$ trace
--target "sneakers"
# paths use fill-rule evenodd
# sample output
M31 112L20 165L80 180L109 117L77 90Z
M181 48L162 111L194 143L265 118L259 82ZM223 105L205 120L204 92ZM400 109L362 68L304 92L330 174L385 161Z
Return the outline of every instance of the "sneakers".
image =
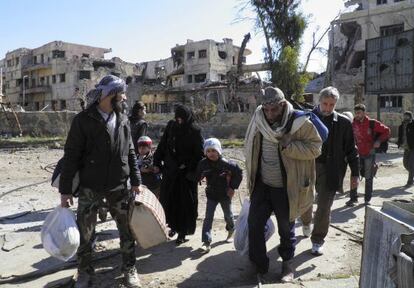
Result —
M228 234L227 237L225 241L228 243L229 243L233 242L233 238L234 230L230 230L229 232L228 230Z
M74 288L86 288L91 286L92 284L92 279L93 273L89 273L85 271L78 271Z
M283 261L282 263L282 267L281 282L284 283L292 283L294 279L294 271L292 265L292 261L290 260L286 261Z
M125 285L129 288L138 288L142 287L141 284L137 271L134 265L133 267L127 268L124 272L124 277Z
M307 238L311 236L312 231L312 227L313 228L311 224L307 225L303 225L302 228L303 236Z
M322 244L313 243L312 245L311 254L316 255L314 256L319 256L323 255L323 249Z
M210 243L206 242L204 242L201 248L203 253L209 253L211 249Z
M354 207L358 201L359 200L353 199L351 199L345 203L346 205L346 206L350 207Z

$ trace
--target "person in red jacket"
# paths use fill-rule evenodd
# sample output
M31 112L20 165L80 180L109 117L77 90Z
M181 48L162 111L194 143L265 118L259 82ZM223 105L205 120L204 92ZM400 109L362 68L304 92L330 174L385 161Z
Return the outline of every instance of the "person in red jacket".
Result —
M388 140L390 136L390 128L389 128L380 122L374 119L370 119L366 114L366 107L362 104L357 104L354 108L355 116L352 124L354 135L360 158L360 170L361 176L365 178L365 205L369 205L372 196L373 186L373 179L375 175L374 168L375 170L375 148L379 148L381 143ZM350 190L350 200L345 204L350 207L354 206L357 201L357 188Z

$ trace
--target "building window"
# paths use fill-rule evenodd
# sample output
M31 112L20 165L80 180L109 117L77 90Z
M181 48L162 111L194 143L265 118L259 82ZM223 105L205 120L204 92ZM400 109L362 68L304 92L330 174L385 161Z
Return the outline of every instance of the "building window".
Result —
M219 74L220 81L225 81L226 80L226 76L223 74Z
M12 60L7 60L7 67L11 67L12 65Z
M57 100L52 100L51 103L51 107L53 111L57 111Z
M60 74L60 80L61 84L63 82L65 82L65 74Z
M86 53L84 53L83 52L82 57L89 58L90 55Z
M46 76L46 84L49 85L50 83L50 76Z
M65 51L57 50L53 50L52 53L52 58L64 58L65 56Z
M387 4L387 0L377 0L377 5Z
M43 65L44 61L44 54L42 54L40 55L41 59L40 61Z
M35 110L38 111L40 110L40 102L34 102Z
M195 75L194 80L195 83L202 83L206 81L206 75L204 72L203 74L199 74Z
M206 58L207 56L207 50L203 49L205 50L200 50L198 51L199 57L200 58Z
M40 77L40 86L44 86L45 84L45 77Z
M37 64L37 56L33 56L33 64Z
M62 110L66 110L67 108L66 104L66 100L60 100L60 109Z
M91 79L91 71L79 71L79 80L86 79Z
M36 79L31 79L31 85L32 89L34 87L36 87Z
M388 36L403 32L404 30L404 23L401 23L399 24L387 26L384 26L380 27L380 36Z
M56 75L52 75L52 83L55 84L56 82Z
M401 110L402 108L402 102L403 97L401 96L381 96L380 99L380 107L382 111L393 111L397 112Z
M193 75L188 75L187 77L187 81L188 83L192 83L193 81Z
M189 52L187 52L187 59L191 59L195 58L195 52L193 51Z
M15 60L15 65L18 66L20 61L19 62L20 58L18 57L16 57Z

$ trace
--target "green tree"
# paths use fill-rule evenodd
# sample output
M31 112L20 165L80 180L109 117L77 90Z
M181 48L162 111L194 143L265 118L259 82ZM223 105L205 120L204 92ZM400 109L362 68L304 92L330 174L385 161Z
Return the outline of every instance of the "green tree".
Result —
M266 42L266 46L264 49L266 63L270 66L271 82L284 91L287 97L289 98L295 95L301 95L303 91L308 78L306 74L301 72L299 60L299 53L301 45L301 39L306 28L307 24L306 18L298 9L301 0L250 0L250 4L253 8L257 16L256 27L263 32Z

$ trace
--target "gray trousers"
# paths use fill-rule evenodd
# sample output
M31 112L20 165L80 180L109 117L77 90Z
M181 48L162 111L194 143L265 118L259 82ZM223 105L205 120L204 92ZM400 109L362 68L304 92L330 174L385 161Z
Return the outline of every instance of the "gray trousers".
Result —
M403 164L405 169L409 172L408 181L408 182L412 182L413 181L414 173L414 150L406 149L404 151L403 160Z
M316 163L316 185L315 185L317 194L316 198L317 202L317 208L314 217L314 227L312 233L311 239L312 243L323 244L329 228L330 223L330 219L331 209L335 195L336 191L334 190L329 190L327 183L327 172L325 164L320 163ZM302 221L304 225L309 225L312 220L312 206L310 209L304 213L301 217Z

